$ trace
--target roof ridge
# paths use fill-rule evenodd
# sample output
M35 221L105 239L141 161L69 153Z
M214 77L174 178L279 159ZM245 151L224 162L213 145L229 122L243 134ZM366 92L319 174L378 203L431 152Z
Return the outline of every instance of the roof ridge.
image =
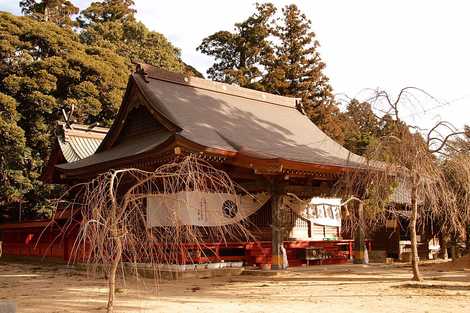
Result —
M188 86L196 88L203 89L225 94L273 104L295 109L298 98L275 95L270 93L242 87L234 84L229 84L205 79L173 72L169 71L144 63L138 63L135 72L144 76L144 79L147 83L149 78Z
M101 127L90 125L71 123L73 124L68 124L64 122L57 123L61 126L65 137L70 136L77 136L93 138L101 138L105 136L109 130L109 128Z

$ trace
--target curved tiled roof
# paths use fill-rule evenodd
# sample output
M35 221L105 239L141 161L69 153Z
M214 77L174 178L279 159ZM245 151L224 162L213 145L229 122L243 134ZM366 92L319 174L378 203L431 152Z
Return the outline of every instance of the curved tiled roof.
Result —
M69 124L61 123L63 133L58 136L58 141L63 155L68 163L77 161L88 157L94 154L105 136L108 130L107 128L99 127L93 127L77 124Z
M146 64L139 64L137 71L130 78L129 88L137 88L149 106L149 113L159 117L164 123L168 122L171 127L167 127L168 132L201 146L240 155L252 155L259 159L276 159L320 166L330 166L338 168L362 168L367 167L366 159L349 151L325 134L304 115L295 108L297 99L269 94L236 86L164 71ZM163 142L159 135L153 142L151 138L144 139L138 149L133 149L123 156L121 146L113 144L120 135L120 125L124 125L127 99L124 99L120 112L109 133L95 154L83 160L56 166L64 170L73 170L136 155L140 152L155 148L155 142ZM85 151L85 144L81 143L81 149Z
M311 120L296 109L296 98L282 97L235 86L191 77L180 83L175 79L166 79L157 73L146 76L135 74L134 79L144 94L156 100L150 102L156 111L162 113L175 124L181 128L179 135L202 146L233 152L249 151L258 155L263 155L265 159L281 159L314 164L344 167L363 167L366 163L365 159L351 152L322 132Z

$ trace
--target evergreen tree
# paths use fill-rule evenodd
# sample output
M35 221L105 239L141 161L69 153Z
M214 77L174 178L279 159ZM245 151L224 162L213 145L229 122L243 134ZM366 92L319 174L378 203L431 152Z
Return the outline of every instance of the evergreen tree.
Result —
M244 87L264 90L264 86L260 82L263 77L263 65L266 59L271 58L273 53L272 44L268 39L272 32L271 27L271 21L275 13L276 9L270 2L265 4L256 4L256 12L243 22L235 24L235 32L221 31L217 32L205 38L197 49L203 53L215 57L215 63L209 68L208 72L209 78L219 81L229 83L234 83Z
M79 11L68 1L40 1L24 0L19 3L26 17L19 17L6 13L0 13L0 171L0 221L17 217L19 207L22 207L23 217L36 217L47 209L48 201L58 187L41 184L40 177L55 137L54 132L58 120L62 119L61 110L73 111L72 119L77 122L89 124L97 122L106 125L110 125L120 104L128 77L134 66L131 61L137 60L153 64L170 70L200 75L197 71L182 62L177 49L161 34L150 31L141 23L136 21L132 0L109 0L94 3L82 13L78 23L74 23L69 16ZM72 29L71 24L81 27Z
M70 16L79 10L68 1L40 1L24 0L19 3L26 17L19 17L6 13L0 13L0 195L0 221L16 217L21 206L24 218L34 217L48 209L48 201L58 187L41 184L40 177L55 137L54 132L58 120L62 119L61 110L73 111L72 119L77 122L89 124L97 122L106 125L110 125L120 104L129 73L135 68L131 61L137 60L153 64L172 71L187 72L193 75L200 75L197 71L182 62L178 50L161 34L150 31L141 23L136 20L132 1L120 0L109 0L94 3L83 12L78 23L73 22ZM73 24L80 28L65 27Z
M292 4L284 7L282 11L281 23L275 26L274 33L279 42L275 47L275 54L273 59L268 61L267 68L268 73L263 82L268 91L285 96L291 96L301 98L298 109L303 112L319 127L330 136L342 143L343 138L340 114L328 79L323 72L325 66L318 51L319 44L316 38L315 33L311 31L311 21L300 11L296 5Z
M23 14L28 15L39 20L52 22L60 26L70 26L73 24L72 20L70 16L78 13L79 11L78 7L74 6L70 1L66 0L44 0L40 1L30 0L21 0L20 4Z
M0 208L4 208L4 210L0 210L0 221L4 220L15 213L10 211L14 209L24 201L23 195L31 189L32 185L27 173L25 171L27 167L27 159L29 156L29 150L26 146L26 141L24 131L17 124L20 118L16 108L17 104L15 99L0 92L0 183ZM10 210L5 210L8 206Z
M101 122L109 125L114 117L121 100L128 76L128 68L124 59L108 49L88 46L81 43L79 37L72 30L63 28L51 23L40 22L28 17L19 17L6 13L0 13L0 134L1 154L4 158L0 163L4 185L0 193L0 205L4 211L15 207L22 198L33 212L44 208L52 187L43 185L39 178L49 154L54 137L53 132L58 121L62 118L61 109L69 111L74 107L74 120L85 123Z
M135 61L148 63L162 68L168 70L178 72L186 72L194 75L201 76L198 72L186 65L181 61L179 49L176 48L160 33L148 30L144 24L136 20L135 15L134 2L131 0L106 0L102 2L94 2L86 9L82 11L79 19L79 24L83 29L80 35L83 42L89 45L97 45L111 49L120 55L126 58L130 72L135 66L131 63Z
M375 142L380 135L381 131L379 118L375 115L370 104L366 102L360 102L354 99L348 104L346 111L343 116L344 120L344 133L345 141L344 146L354 153L361 155L364 154L369 146Z
M301 11L294 5L283 7L281 20L275 18L276 7L269 3L256 5L256 12L243 22L236 24L234 32L220 31L204 39L198 49L202 53L215 57L215 63L208 69L209 78L219 81L237 84L241 86L270 92L276 94L301 98L298 109L305 114L318 126L330 136L339 142L343 142L343 127L340 112L336 104L329 80L323 72L325 65L322 61L317 49L319 45L314 33L310 31L311 23Z
M85 10L81 12L82 17L79 19L83 26L92 23L119 22L125 23L123 22L135 21L135 16L136 10L132 8L134 5L134 0L106 0L102 2L95 2L91 3L89 7Z

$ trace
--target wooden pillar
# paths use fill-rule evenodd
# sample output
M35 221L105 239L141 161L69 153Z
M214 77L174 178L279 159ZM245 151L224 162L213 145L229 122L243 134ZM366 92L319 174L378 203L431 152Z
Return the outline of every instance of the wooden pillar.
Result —
M366 264L365 251L365 239L364 226L363 207L363 203L361 202L360 201L357 212L358 224L355 234L354 239L354 254L353 263L356 264Z
M281 196L280 187L274 179L271 190L272 196L271 200L272 222L272 249L271 270L278 270L283 268L282 264L283 264L282 250L281 249L283 242L282 233L281 208L281 202L280 200Z

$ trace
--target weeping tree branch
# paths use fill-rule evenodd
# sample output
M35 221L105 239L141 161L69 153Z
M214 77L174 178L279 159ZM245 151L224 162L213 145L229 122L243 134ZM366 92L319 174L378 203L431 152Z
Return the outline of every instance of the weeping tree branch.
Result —
M179 192L221 193L235 197L246 192L232 182L228 174L193 156L189 156L161 166L152 172L135 169L114 170L100 175L92 181L74 186L57 202L57 211L49 226L56 225L55 219L69 214L69 218L61 230L62 234L71 233L76 229L78 233L74 242L69 262L82 262L87 264L91 275L102 271L108 279L108 297L107 312L113 312L115 305L115 292L118 275L118 268L123 268L122 275L129 269L138 277L138 264L145 263L154 274L155 285L158 283L159 272L169 264L180 264L181 251L189 245L201 255L205 255L202 243L208 240L218 242L254 240L247 227L251 224L244 218L235 222L218 226L198 226L182 224L177 215L169 211L165 213L167 224L156 227L149 227L146 202L149 195L160 195L164 197L171 197ZM185 254L189 261L193 257Z
M419 104L419 98L412 94L417 92L434 102L438 101L420 88L406 87L401 89L396 97L391 97L387 92L376 90L373 96L367 101L372 104L381 103L385 108L384 112L393 113L395 123L388 129L389 133L379 139L377 143L371 144L365 154L366 165L364 170L356 171L345 176L339 185L343 194L361 195L370 225L391 215L399 215L402 206L411 210L410 223L410 230L412 245L412 252L411 259L414 279L418 281L423 280L419 272L416 230L418 223L425 224L435 220L440 222L439 231L460 231L462 224L470 218L461 212L457 198L445 176L440 163L434 154L443 151L451 139L464 133L454 129L449 122L443 121L433 126L426 135L422 135L423 130L418 127L411 127L403 122L400 115L404 103L415 105ZM441 135L441 129L452 132L444 136Z

